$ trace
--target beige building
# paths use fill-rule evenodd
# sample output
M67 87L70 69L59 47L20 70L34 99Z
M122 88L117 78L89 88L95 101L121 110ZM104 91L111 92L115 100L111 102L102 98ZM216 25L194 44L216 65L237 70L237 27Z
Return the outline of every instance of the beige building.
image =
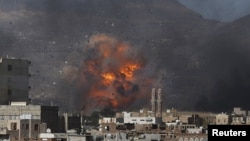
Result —
M177 134L176 136L176 140L174 141L207 141L208 139L207 134Z
M225 125L229 124L229 115L228 115L224 113L220 113L222 114L217 114L216 117L216 125Z
M245 124L244 117L242 116L234 116L233 118L232 116L232 120L231 124L234 125L240 125Z
M0 105L0 133L4 134L9 135L11 139L34 139L38 138L39 133L45 132L46 128L49 127L47 128L57 129L58 125L58 119L57 121L58 115L58 108L54 107L43 106L37 105L29 105L28 106L26 102L12 102L11 105ZM54 125L50 123L54 121Z
M38 133L42 130L40 126L41 122L41 111L40 106L32 105L27 106L25 102L22 103L20 102L18 103L11 103L14 105L0 105L0 130L5 130L7 134L9 134L11 138L19 139L24 138L36 138L38 137ZM42 127L44 128L43 130L45 131L46 127Z
M250 116L248 116L250 115L246 116L246 124L249 125L250 125Z
M246 111L241 109L242 108L236 107L234 108L233 109L233 114L236 115L242 116L246 116Z

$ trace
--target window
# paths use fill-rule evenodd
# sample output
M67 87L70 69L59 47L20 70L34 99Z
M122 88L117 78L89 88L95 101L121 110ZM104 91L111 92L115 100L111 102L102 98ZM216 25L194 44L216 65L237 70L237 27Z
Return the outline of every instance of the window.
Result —
M26 128L28 131L29 127L29 124L26 124Z
M11 79L12 78L8 77L8 84L11 83Z
M12 71L12 65L8 65L8 71Z
M12 91L9 87L8 92L9 97L12 93Z
M11 123L11 130L17 130L17 123Z
M38 131L38 126L39 128L38 124L35 124L34 127L34 131Z

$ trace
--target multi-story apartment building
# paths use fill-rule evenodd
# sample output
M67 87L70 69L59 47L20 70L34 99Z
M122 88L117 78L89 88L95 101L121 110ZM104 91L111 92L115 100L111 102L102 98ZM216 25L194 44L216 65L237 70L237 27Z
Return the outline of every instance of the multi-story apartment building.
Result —
M30 87L29 86L29 80L30 76L29 71L29 66L31 63L30 61L25 59L5 58L0 58L0 104L3 105L9 104L10 101L23 101L28 102L29 98L28 95Z

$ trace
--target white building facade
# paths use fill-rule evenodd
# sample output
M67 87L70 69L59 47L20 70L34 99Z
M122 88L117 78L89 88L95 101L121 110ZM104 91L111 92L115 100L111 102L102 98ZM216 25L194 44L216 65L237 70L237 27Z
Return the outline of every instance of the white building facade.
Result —
M156 124L156 118L154 117L148 117L150 116L146 117L133 117L132 118L131 113L123 112L124 116L124 123L143 124Z

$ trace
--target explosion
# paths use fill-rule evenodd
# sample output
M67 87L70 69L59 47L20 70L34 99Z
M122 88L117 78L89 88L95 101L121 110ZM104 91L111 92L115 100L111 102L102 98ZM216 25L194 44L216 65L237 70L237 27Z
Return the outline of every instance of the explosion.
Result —
M96 34L90 38L88 43L84 50L84 54L86 57L80 67L78 72L78 76L76 81L77 85L82 97L81 104L86 106L89 110L94 108L101 107L110 107L116 109L121 109L128 108L131 104L135 103L137 99L145 99L150 93L149 91L145 92L145 90L151 89L150 79L143 77L143 70L146 66L147 62L143 55L136 48L129 45L128 43L122 42L110 36L103 34Z

